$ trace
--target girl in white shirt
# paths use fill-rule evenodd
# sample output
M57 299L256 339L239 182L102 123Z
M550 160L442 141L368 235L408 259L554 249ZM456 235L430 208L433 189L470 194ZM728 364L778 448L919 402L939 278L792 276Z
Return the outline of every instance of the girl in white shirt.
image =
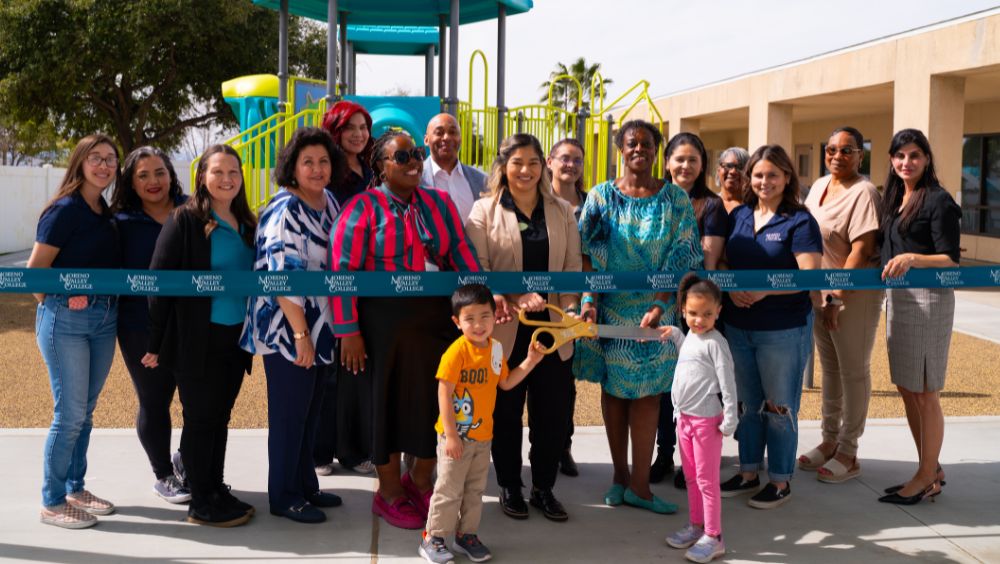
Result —
M712 281L700 278L694 273L689 273L681 281L678 291L678 303L690 330L686 337L678 327L668 327L666 334L678 348L679 354L671 394L684 473L687 477L687 487L690 517L688 525L667 537L667 544L675 548L690 548L684 556L694 562L708 562L725 554L721 528L720 467L723 436L732 435L738 425L736 391L733 362L727 340L714 328L722 307L722 293Z

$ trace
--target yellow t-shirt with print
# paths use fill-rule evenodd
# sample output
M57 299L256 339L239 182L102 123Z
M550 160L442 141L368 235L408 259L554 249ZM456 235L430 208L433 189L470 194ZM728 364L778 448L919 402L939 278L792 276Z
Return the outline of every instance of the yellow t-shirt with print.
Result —
M463 334L452 344L442 357L436 377L439 380L447 381L455 384L452 400L458 433L463 440L488 441L493 437L493 416L498 384L508 377L508 368L503 356L503 348L498 340L491 338L489 346L479 347L468 341ZM435 427L438 434L444 434L443 421L440 415Z

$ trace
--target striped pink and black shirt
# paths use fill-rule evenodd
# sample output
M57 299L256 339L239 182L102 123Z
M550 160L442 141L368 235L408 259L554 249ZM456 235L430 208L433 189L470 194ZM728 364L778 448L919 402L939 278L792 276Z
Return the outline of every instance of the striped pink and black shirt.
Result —
M361 193L346 203L337 219L330 237L330 268L335 271L426 271L428 263L441 271L480 271L476 253L466 235L456 206L445 192L432 188L420 187L415 190L409 203L403 201L382 185ZM359 334L356 297L334 296L330 298L334 321L334 334L339 337Z

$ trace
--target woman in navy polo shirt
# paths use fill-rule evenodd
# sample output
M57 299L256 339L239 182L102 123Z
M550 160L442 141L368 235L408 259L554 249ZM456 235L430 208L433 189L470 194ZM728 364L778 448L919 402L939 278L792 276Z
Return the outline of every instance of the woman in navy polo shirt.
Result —
M240 390L244 374L250 371L252 357L238 346L247 307L245 296L220 295L215 297L175 297L153 296L149 299L150 333L148 352L141 360L142 365L152 369L162 364L174 372L183 409L183 429L181 437L181 452L192 495L187 520L192 523L222 527L242 525L254 514L254 508L233 496L223 481L230 414ZM170 214L157 240L150 266L152 270L251 271L253 263L253 243L256 221L246 199L241 160L235 150L225 145L213 145L201 156L196 173L194 194L188 202ZM218 284L203 275L204 285Z
M54 404L53 416L44 451L41 522L73 530L97 524L96 515L109 515L115 508L112 503L97 497L83 487L87 465L86 457L92 426L92 415L113 359L118 306L116 297L98 295L34 294L39 303L36 316L37 342L48 369ZM120 267L120 252L110 210L101 194L119 177L118 152L113 139L99 134L85 137L73 149L65 175L55 196L42 212L37 228L36 241L27 264L28 268L113 269ZM73 285L88 286L86 276L68 273L64 278L67 289L71 292Z
M136 422L138 437L150 461L156 480L153 486L153 492L170 503L183 503L191 500L190 491L175 474L183 475L179 453L170 458L171 425L170 408L176 387L173 373L164 367L145 368L140 361L148 350L149 328L148 299L144 296L122 296L120 300L117 335L122 355L137 394L139 406ZM134 150L124 160L121 180L116 184L111 206L121 240L122 268L130 270L145 270L149 268L155 245L163 224L171 212L187 200L171 162L162 150L146 146Z
M749 506L762 509L778 507L789 499L791 478L794 470L798 435L797 420L804 367L812 347L812 305L809 292L777 289L769 291L735 291L727 294L723 309L727 335L735 365L738 396L742 404L738 429L740 472L721 486L723 498L759 490L758 472L767 448L769 483L749 500ZM799 202L800 187L791 160L779 145L765 145L756 150L746 165L751 189L746 191L744 204L734 209L730 216L726 255L730 269L803 270L819 268L822 254L821 232L817 222ZM781 288L781 278L775 278L775 288Z
M894 287L887 290L887 345L891 380L902 396L909 427L918 452L919 464L916 473L905 483L890 487L879 501L903 505L916 504L924 498L938 496L945 481L938 459L943 442L944 420L940 404L940 393L944 385L955 307L954 289L950 288L916 288ZM946 268L958 266L960 255L960 231L961 209L937 179L930 145L924 134L916 129L904 129L895 134L890 144L891 164L887 180L882 221L883 239L881 253L884 280L903 277L910 268Z

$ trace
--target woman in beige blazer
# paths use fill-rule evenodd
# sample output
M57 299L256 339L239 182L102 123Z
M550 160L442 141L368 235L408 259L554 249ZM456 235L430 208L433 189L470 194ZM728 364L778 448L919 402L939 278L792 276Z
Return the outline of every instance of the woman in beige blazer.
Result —
M475 203L465 228L477 251L480 263L485 271L558 272L582 270L579 232L572 207L554 195L547 177L543 173L545 156L537 139L529 134L515 134L502 143L488 183L489 193ZM532 476L530 503L550 519L560 521L569 517L552 492L568 427L567 423L573 399L572 346L570 342L545 358L521 384L509 391L499 390L494 413L494 433L492 455L500 489L500 503L505 514L517 519L528 518L528 510L521 489L522 416L526 399L528 406L531 448L529 454ZM509 363L517 364L525 358L533 327L520 326L515 316L519 310L528 310L530 318L557 320L558 316L545 310L546 301L576 315L579 310L579 295L544 292L498 296L498 318L512 320L496 327L494 335L502 344ZM541 288L549 284L543 279L537 279Z

